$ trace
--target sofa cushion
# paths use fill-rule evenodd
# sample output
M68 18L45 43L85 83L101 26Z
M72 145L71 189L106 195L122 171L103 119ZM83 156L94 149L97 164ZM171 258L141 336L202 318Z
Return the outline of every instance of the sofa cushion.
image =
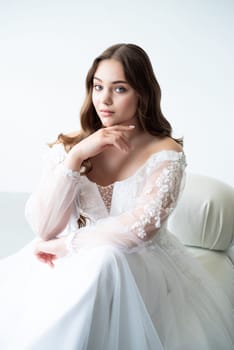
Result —
M201 248L187 247L188 251L193 255L210 274L214 278L218 284L224 291L228 297L234 307L234 285L233 280L234 274L233 263L225 252L213 251Z
M202 175L188 173L184 190L176 208L168 221L168 229L177 236L185 245L206 248L213 250L225 250L233 243L234 229L234 189L230 186L216 179Z

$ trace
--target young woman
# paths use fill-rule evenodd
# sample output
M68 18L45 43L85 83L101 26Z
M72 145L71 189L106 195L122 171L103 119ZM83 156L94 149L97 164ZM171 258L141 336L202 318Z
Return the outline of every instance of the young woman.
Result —
M86 86L87 93L81 112L81 131L68 135L61 134L48 153L41 182L37 189L29 198L26 209L26 215L35 232L40 238L30 244L20 252L2 261L0 265L1 273L7 274L0 290L1 304L0 348L14 350L43 350L48 349L65 350L210 350L233 349L231 307L228 300L202 269L185 251L182 245L167 231L166 221L175 206L183 184L186 164L182 146L182 140L173 138L170 124L162 114L160 106L161 91L146 53L138 46L131 44L118 44L109 48L96 58L87 75Z

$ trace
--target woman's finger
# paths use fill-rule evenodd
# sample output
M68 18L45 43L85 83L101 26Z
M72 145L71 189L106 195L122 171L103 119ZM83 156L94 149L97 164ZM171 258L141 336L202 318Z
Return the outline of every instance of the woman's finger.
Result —
M42 262L47 264L52 267L54 267L54 263L53 260L56 259L56 255L48 253L40 252L38 253L36 253L37 258Z
M115 141L114 140L113 145L121 151L126 152L128 152L130 148L130 146L123 140L117 140L119 141Z
M110 145L113 145L119 149L121 151L129 152L131 146L130 145L129 141L122 132L116 131L114 132L112 132L107 136L106 137L108 141L106 142Z

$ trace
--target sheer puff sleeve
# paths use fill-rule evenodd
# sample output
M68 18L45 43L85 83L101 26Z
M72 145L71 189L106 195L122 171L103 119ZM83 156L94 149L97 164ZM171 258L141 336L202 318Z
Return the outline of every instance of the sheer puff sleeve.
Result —
M43 170L40 183L37 189L30 196L26 204L25 213L27 220L36 234L46 240L54 238L63 231L67 224L76 204L75 201L79 188L79 184L80 176L79 172L75 172L68 169L64 166L63 162L67 154L64 148L63 144L56 144L46 152L43 162Z
M147 175L143 177L144 185L137 197L134 207L130 210L116 216L109 217L99 220L95 223L77 230L67 237L68 248L70 252L77 252L83 247L87 248L99 245L111 245L129 252L147 244L162 226L163 224L175 207L182 185L182 179L184 178L185 160L183 152L169 151L162 151L161 159L157 159L147 168Z

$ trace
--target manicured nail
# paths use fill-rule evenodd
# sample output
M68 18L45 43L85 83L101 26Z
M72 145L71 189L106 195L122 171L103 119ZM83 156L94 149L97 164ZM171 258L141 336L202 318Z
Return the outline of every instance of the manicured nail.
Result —
M135 128L135 125L129 125L130 130L131 129Z

